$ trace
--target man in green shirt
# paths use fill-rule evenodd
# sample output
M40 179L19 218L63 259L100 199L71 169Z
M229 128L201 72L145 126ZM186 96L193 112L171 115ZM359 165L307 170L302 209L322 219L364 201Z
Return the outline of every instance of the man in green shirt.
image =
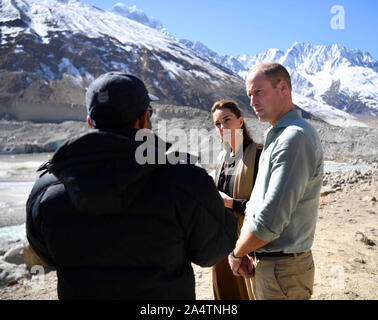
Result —
M314 237L323 173L323 152L320 140L314 128L300 116L292 101L290 75L284 67L277 63L263 63L250 70L246 82L247 93L251 100L251 105L261 122L268 122L272 125L265 134L264 149L260 159L259 170L254 189L246 209L246 218L241 233L234 250L229 254L229 263L234 274L248 278L253 276L252 285L256 299L309 299L313 293L314 266L311 248Z

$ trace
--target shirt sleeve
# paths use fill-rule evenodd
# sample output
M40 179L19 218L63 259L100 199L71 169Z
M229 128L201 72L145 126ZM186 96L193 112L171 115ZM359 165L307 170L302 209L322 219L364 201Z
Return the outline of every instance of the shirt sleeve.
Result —
M265 241L270 242L278 238L287 225L290 223L291 216L303 196L309 181L314 171L315 162L314 149L302 131L294 129L290 129L285 132L278 138L270 159L270 177L268 186L264 196L263 202L257 211L255 211L248 224L249 231L259 238Z

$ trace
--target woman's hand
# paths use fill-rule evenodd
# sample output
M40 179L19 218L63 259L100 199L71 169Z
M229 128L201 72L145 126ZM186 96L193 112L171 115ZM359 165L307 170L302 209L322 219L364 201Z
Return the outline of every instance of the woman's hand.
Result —
M233 198L229 197L228 195L220 191L219 192L219 193L221 196L224 202L225 207L226 207L230 209L234 208L233 207Z

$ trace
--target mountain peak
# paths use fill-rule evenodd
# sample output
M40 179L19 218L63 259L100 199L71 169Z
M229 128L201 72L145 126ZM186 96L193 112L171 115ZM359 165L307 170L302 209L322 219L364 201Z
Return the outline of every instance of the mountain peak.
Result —
M122 3L118 2L112 7L111 12L135 21L152 28L161 31L166 31L161 22L158 20L154 18L149 17L143 10L137 8L136 5L132 6L129 7Z
M330 105L340 113L344 112L357 113L378 112L378 63L369 53L355 49L351 50L337 44L321 45L296 42L285 52L275 48L268 49L256 55L243 54L238 56L225 55L221 56L198 41L178 40L167 33L160 21L149 17L135 5L128 7L119 1L110 12L73 0L1 0L0 21L0 100L5 99L11 109L16 99L37 100L43 101L47 99L68 105L81 103L82 92L89 81L103 72L117 70L133 73L145 80L150 90L165 102L173 102L179 105L190 105L205 108L225 94L239 101L241 106L246 103L243 80L251 67L262 62L275 61L284 65L292 75L293 88L298 100L306 102L311 108L313 103L323 110L323 115L331 112Z
M40 121L58 121L69 118L75 120L83 116L80 112L86 87L93 79L106 72L119 71L133 74L145 81L148 91L160 97L160 103L191 106L206 109L220 98L219 91L238 102L243 109L248 100L245 95L243 81L229 70L219 64L215 64L186 47L177 40L156 29L163 28L161 24L150 18L135 6L129 8L119 3L113 8L118 14L102 10L75 0L1 0L0 21L0 114L11 114L18 119L36 119Z
M292 70L304 70L308 73L311 74L322 71L329 71L332 69L343 67L358 67L371 68L378 72L378 62L374 60L368 52L364 52L360 50L352 50L338 44L324 45L316 45L308 43L303 43L295 42L287 51L284 58L280 62Z

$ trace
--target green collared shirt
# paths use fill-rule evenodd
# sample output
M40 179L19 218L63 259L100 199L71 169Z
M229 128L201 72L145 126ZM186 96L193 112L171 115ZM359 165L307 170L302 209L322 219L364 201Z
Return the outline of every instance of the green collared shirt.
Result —
M292 110L266 131L264 149L259 161L259 169L254 188L246 208L246 220L243 226L259 238L270 243L256 251L261 252L274 252L297 253L310 250L313 242L319 204L320 189L322 185L323 169L324 162L322 146L316 130L306 121L301 116L299 110Z

